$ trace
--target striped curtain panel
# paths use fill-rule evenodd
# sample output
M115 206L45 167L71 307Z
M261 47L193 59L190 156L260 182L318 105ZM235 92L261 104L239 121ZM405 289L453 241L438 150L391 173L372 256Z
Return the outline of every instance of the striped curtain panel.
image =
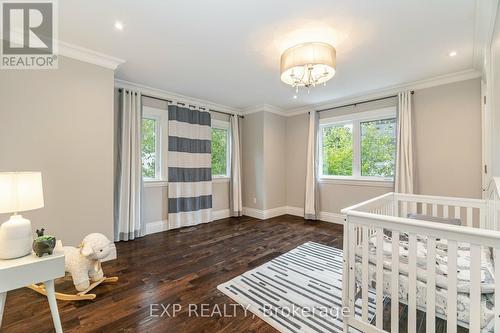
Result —
M175 105L168 105L168 129L169 133L168 142L168 218L169 228L177 228L210 222L212 218L212 182L211 159L211 114L206 111L192 109Z

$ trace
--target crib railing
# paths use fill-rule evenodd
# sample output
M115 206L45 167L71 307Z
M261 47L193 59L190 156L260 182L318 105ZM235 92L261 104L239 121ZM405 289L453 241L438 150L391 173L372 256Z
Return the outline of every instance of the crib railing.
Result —
M500 177L496 177L491 179L487 188L486 197L486 214L485 222L486 226L490 229L500 230Z
M496 229L497 219L489 215L486 200L450 198L389 193L357 205L345 209L341 212L346 215L346 224L344 230L344 253L343 302L351 315L344 318L344 331L348 333L348 327L351 326L363 332L385 332L383 325L384 297L389 296L391 300L390 311L390 329L392 333L398 332L399 326L400 259L399 261L400 235L404 233L408 234L408 291L407 308L408 332L415 332L417 323L417 236L427 240L426 293L426 307L422 310L426 312L426 332L435 332L436 308L436 240L446 240L448 248L447 313L447 332L455 333L457 329L457 257L458 243L470 243L471 268L470 295L470 316L468 324L470 332L481 332L481 253L483 247L489 248L494 252L495 276L500 278L500 233L490 229ZM390 291L389 295L383 291L384 278L383 255L384 231L392 236L392 255L390 267ZM445 218L452 217L460 219L462 226L411 219L407 218L408 214L420 214ZM370 284L369 267L369 239L375 240L376 261L375 276L375 287ZM370 322L368 314L369 292L372 288L375 293L375 323ZM494 319L495 331L500 332L500 305L494 308ZM495 286L495 304L500 304L500 279L496 278ZM355 316L355 303L361 298L361 316ZM361 268L361 273L356 280L356 261Z

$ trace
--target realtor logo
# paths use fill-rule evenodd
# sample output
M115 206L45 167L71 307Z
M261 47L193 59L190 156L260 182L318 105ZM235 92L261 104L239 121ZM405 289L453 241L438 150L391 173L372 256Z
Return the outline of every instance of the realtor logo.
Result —
M57 49L57 15L56 6L57 4L55 0L42 0L29 2L16 0L4 0L1 4L1 16L2 20L1 29L2 34L1 69L56 69L58 64Z

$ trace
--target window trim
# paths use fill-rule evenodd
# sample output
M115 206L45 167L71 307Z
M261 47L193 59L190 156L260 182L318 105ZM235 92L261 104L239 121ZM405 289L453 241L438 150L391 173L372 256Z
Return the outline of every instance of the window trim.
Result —
M167 182L168 178L167 161L168 153L167 149L163 149L168 145L168 113L166 110L147 106L143 106L142 119L152 119L156 121L155 126L156 151L155 178L143 178L143 182L146 184L145 187L151 187L152 183L158 184Z
M226 175L212 175L213 180L218 182L224 180L229 180L231 177L231 154L232 150L231 143L232 142L231 137L231 132L230 125L229 121L224 121L216 119L212 119L212 123L211 127L218 129L226 130L227 131L226 160Z
M361 176L361 154L360 150L361 146L361 132L360 128L362 122L392 119L397 118L397 110L396 106L382 108L363 112L353 113L325 118L319 119L319 127L317 135L318 148L318 173L320 182L333 182L337 181L342 182L365 183L367 182L392 184L394 181L394 177L385 177ZM352 124L353 146L353 155L352 176L323 175L323 141L322 130L326 127L344 125L346 124Z

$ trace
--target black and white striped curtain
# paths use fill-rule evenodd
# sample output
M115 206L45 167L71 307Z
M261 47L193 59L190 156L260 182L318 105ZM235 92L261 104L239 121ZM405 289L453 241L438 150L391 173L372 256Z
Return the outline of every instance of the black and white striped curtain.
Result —
M191 109L177 105L168 105L168 125L169 134L168 141L168 219L170 228L176 228L195 225L212 221L212 182L211 159L211 114L207 111Z

